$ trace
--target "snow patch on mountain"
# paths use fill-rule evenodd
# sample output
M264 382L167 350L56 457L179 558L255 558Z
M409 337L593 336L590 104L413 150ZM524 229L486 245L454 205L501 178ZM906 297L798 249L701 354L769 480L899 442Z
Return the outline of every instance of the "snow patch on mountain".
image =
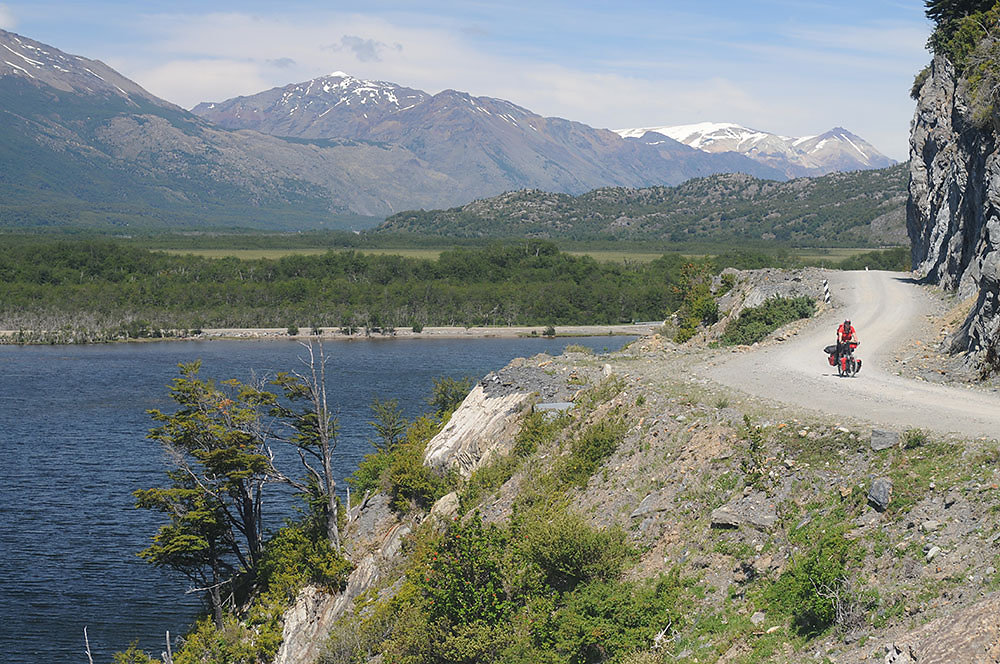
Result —
M780 169L790 177L819 175L831 172L887 167L895 163L861 138L839 126L823 134L798 137L788 137L731 123L702 122L692 124L620 129L615 132L625 138L640 138L650 131L660 134L705 152L737 152L764 164Z

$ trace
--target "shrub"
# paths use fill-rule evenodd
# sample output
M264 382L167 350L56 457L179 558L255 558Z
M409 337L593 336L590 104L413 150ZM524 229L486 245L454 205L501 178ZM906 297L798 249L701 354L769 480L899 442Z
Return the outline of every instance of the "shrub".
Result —
M573 352L581 353L589 355L593 355L594 353L593 349L589 347L578 344L568 344L563 351L568 353Z
M454 482L453 477L442 475L423 464L423 454L427 443L440 429L440 423L424 416L415 420L407 430L406 439L391 452L391 459L385 471L391 498L391 505L397 512L406 512L413 506L423 509L429 509L434 502L452 489Z
M421 333L424 327L421 323L417 323L412 326L412 332L415 333Z
M514 526L521 555L542 584L560 592L570 591L582 583L592 581L613 581L621 575L624 565L632 553L625 540L625 533L619 528L600 530L593 528L580 516L562 509L555 509L546 513L535 509L519 515Z
M915 100L919 99L920 92L924 84L931 74L931 66L927 65L915 76L910 93L910 97Z
M255 645L253 633L233 616L225 616L222 629L218 629L208 617L199 620L185 638L181 650L174 655L174 664L255 664L259 661L268 661L275 653L261 653Z
M453 625L476 622L494 625L508 617L512 607L504 587L506 577L504 559L509 535L494 524L484 524L478 514L466 522L454 522L432 555L424 576L418 579L418 585L429 602L428 611L434 620L444 620Z
M542 336L549 337L554 337L556 333L556 329L550 325L545 327L542 333Z
M660 630L669 626L677 627L682 621L682 614L678 609L681 586L678 575L663 576L657 583L650 585L628 582L597 582L588 584L568 597L566 604L556 615L553 642L554 649L564 661L584 663L614 661L619 657L642 648L648 648Z
M571 442L569 455L560 458L555 471L556 476L560 483L584 488L601 462L613 453L624 438L626 430L626 423L624 417L614 414L594 424Z
M258 567L258 582L270 594L289 603L301 588L308 584L314 584L335 592L343 589L350 567L346 559L334 550L328 539L321 533L309 533L303 525L297 524L280 529L265 545Z
M475 379L468 377L458 379L447 377L437 377L432 379L432 393L428 401L437 416L444 419L460 405L475 384Z
M902 436L902 447L905 449L910 449L923 446L927 444L929 439L927 432L919 429L912 428L905 431Z
M813 636L822 632L833 624L837 616L837 607L833 596L848 587L850 576L850 567L861 560L861 551L856 542L845 538L841 528L827 530L815 543L813 547L793 560L788 568L766 593L766 599L792 616L794 626L804 636Z
M160 660L155 660L139 648L136 642L133 642L127 650L114 653L113 658L113 664L159 664Z
M776 329L792 321L811 316L815 310L815 304L811 298L803 296L794 298L774 297L769 299L759 306L744 309L736 320L729 323L721 338L726 345L751 344L761 340Z
M290 336L295 336L299 334L299 329L295 324L290 324L287 328L287 334Z

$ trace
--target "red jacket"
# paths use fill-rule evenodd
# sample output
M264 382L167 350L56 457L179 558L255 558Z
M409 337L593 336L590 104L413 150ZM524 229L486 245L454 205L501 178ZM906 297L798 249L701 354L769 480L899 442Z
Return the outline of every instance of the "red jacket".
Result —
M850 326L848 330L845 331L844 325L842 324L838 327L837 334L838 342L857 341L856 331L853 325Z

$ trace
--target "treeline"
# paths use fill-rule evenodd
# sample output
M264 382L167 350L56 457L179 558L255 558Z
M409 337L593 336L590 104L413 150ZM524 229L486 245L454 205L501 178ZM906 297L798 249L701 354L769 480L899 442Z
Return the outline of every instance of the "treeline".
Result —
M725 268L794 267L789 257L736 251L694 261L676 253L648 262L611 263L563 253L551 242L532 240L445 251L435 260L331 250L321 255L291 255L276 259L215 259L155 252L105 240L65 241L32 240L7 243L0 250L0 329L19 331L16 341L93 341L163 335L209 327L291 327L350 330L432 326L611 324L664 318L684 303L688 267L694 262L710 273ZM905 269L905 249L853 257L853 264Z
M18 330L39 314L119 316L124 319L143 319L150 328L277 327L292 325L322 327L607 323L660 318L677 304L674 286L684 259L676 254L647 263L613 264L562 253L551 243L533 241L443 252L436 261L344 251L311 256L291 255L275 260L212 259L158 253L106 241L13 243L0 249L0 327Z

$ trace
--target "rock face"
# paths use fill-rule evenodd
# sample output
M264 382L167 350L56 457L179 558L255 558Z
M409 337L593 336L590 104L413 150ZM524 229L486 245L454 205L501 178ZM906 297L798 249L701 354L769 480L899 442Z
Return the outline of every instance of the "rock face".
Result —
M475 469L487 463L495 454L509 451L517 431L520 413L529 405L531 394L524 392L514 392L498 396L489 396L481 385L476 385L452 416L445 428L429 442L424 454L424 463L429 466L444 469L454 468L464 477L468 477Z
M995 131L978 128L970 119L970 110L954 68L945 58L937 56L930 67L930 73L921 87L911 128L909 200L907 206L907 231L912 243L913 266L920 276L966 297L978 294L976 303L962 326L949 342L951 352L969 351L972 361L995 363L997 338L1000 327L1000 254L996 251L1000 240L1000 164Z
M1000 663L1000 594L995 594L971 606L933 621L916 631L886 647L885 664L903 664L913 662L923 664L948 664L960 662Z

